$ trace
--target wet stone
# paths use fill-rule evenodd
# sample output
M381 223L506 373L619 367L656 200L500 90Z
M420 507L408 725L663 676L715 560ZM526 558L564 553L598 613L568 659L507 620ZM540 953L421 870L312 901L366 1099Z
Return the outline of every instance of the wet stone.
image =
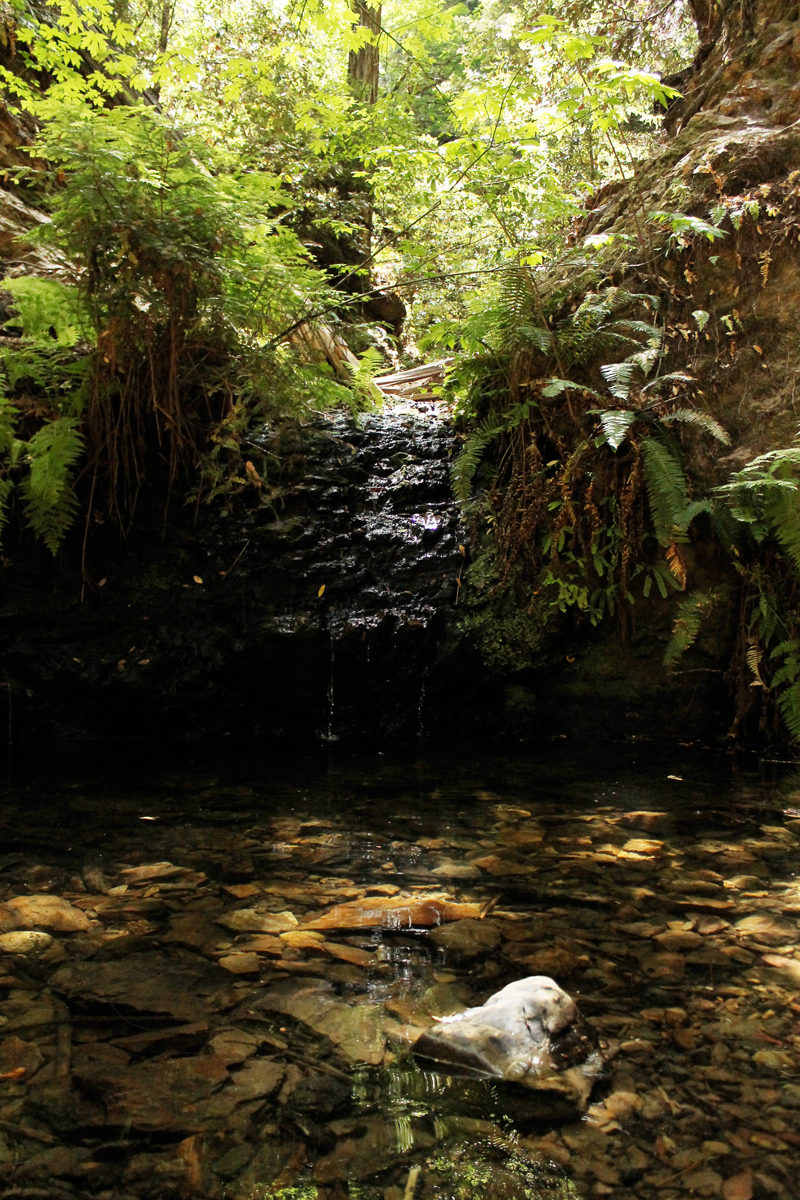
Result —
M381 1030L382 1018L380 1012L369 1006L344 1003L336 998L330 985L326 981L297 979L282 982L267 990L257 1003L257 1010L282 1012L310 1026L313 1030L330 1038L344 1056L351 1061L376 1064L382 1061L384 1050L384 1041Z
M228 1065L241 1063L257 1053L260 1039L254 1033L237 1028L220 1030L209 1042L209 1048L215 1056Z
M453 922L433 929L429 936L438 945L446 950L455 951L464 956L474 956L492 950L500 943L501 937L499 923L490 919L485 920L467 919Z
M88 1064L81 1070L80 1083L103 1097L108 1123L114 1125L130 1124L133 1128L146 1132L166 1131L177 1132L203 1128L202 1112L198 1106L230 1079L225 1064L212 1055L148 1063L122 1069L122 1064L109 1062Z
M214 1007L219 994L226 985L226 978L215 968L195 957L178 951L170 955L158 951L132 955L119 961L74 963L59 968L50 979L50 986L71 1001L113 1006L117 1009L164 1014L185 1021L201 1020Z
M574 1002L553 980L546 977L532 977L508 985L488 999L484 1005L446 1019L424 1033L413 1049L417 1056L484 1076L512 1081L529 1087L555 1090L570 1096L578 1108L584 1107L599 1071L599 1062L591 1061L592 1047L585 1042L580 1047L580 1057L573 1059L566 1070L560 1071L551 1049L553 1039L577 1024L577 1012Z
M0 1075L12 1075L16 1072L21 1071L29 1078L44 1064L44 1058L39 1048L35 1042L25 1041L17 1036L8 1036L0 1040Z
M0 953L15 954L37 958L44 958L48 961L55 961L65 957L65 952L49 934L41 931L17 931L0 935Z
M4 932L19 929L43 928L65 933L81 932L90 928L90 922L86 914L58 895L40 895L15 897L0 905L0 930Z
M274 913L260 912L254 909L238 909L219 917L215 918L216 923L222 925L235 932L249 932L271 934L279 934L296 928L298 924L297 918L290 912Z
M253 952L241 952L223 956L217 961L220 967L235 975L248 975L257 974L260 968L260 961L258 955Z

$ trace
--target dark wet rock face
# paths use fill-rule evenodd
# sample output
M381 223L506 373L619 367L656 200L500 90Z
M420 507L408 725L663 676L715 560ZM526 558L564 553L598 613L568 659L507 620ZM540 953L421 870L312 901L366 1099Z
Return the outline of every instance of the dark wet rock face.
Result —
M139 521L124 545L97 533L89 547L88 572L103 588L61 575L55 583L21 563L5 570L6 594L0 617L12 669L16 734L85 732L146 734L247 734L314 735L331 740L352 734L416 736L433 722L444 728L463 721L463 688L476 666L454 632L466 549L460 514L449 487L449 467L455 444L453 429L439 405L393 405L356 419L344 413L318 419L313 424L255 431L244 445L243 486L229 513L218 502L193 510L173 506L165 540L162 508Z
M323 737L379 728L386 732L418 733L427 719L426 679L440 667L441 647L457 600L463 557L464 532L449 484L449 467L454 441L452 429L432 407L391 409L358 420L342 414L320 423L295 451L304 458L304 475L278 515L266 507L254 515L248 531L251 579L260 560L269 559L269 577L275 593L274 608L262 627L277 660L297 654L314 670L318 681L315 694L292 697L300 705L312 702ZM293 449L265 432L252 442L269 455Z
M551 979L545 976L533 976L511 983L493 995L481 1006L443 1019L420 1037L413 1048L417 1057L484 1077L501 1079L538 1090L553 1090L568 1096L579 1110L585 1108L594 1082L600 1073L600 1061L587 1043L581 1046L570 1064L557 1063L550 1051L552 1038L576 1027L579 1016L574 1001Z

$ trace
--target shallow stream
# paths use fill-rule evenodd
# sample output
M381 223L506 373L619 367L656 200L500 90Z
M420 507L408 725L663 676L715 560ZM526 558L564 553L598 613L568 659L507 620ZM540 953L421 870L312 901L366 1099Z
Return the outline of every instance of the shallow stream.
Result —
M304 1200L471 1200L475 1198L670 1200L693 1196L740 1200L795 1200L800 1192L800 776L790 767L741 762L694 748L606 748L605 757L560 742L537 757L413 751L355 755L337 748L256 758L158 760L145 745L88 767L78 758L11 767L0 814L0 1176L7 1196L127 1198L202 1196L249 1200L277 1194ZM551 975L574 997L607 1063L585 1116L513 1085L454 1079L418 1067L409 1049L422 1030L524 976Z

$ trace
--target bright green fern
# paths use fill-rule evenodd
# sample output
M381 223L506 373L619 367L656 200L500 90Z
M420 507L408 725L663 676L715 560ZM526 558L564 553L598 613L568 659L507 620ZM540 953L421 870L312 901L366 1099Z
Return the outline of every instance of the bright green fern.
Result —
M30 471L18 486L24 500L25 517L32 530L54 555L73 520L78 505L72 488L71 471L83 451L84 441L71 418L62 417L43 426L28 442L25 458Z

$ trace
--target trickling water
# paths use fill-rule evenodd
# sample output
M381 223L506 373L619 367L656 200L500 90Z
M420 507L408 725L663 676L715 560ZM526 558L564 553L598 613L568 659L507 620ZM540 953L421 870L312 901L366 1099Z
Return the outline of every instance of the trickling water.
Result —
M331 743L337 741L338 737L333 731L335 693L334 694L335 680L335 651L333 631L331 629L330 644L330 673L327 698L328 700L328 718L326 731L322 736L322 740Z
M331 668L335 659L336 716L334 721L332 668L319 680L320 735L325 741L346 732L421 732L421 678L437 667L438 648L455 606L465 539L459 511L449 487L449 469L455 438L445 410L438 404L405 402L358 418L338 413L304 430L296 446L281 444L282 462L296 461L295 473L286 476L279 517L267 506L252 517L255 527L248 534L257 550L247 561L251 579L278 581L272 614L261 630L261 637L273 630L287 648L291 637L306 656L316 636L324 637ZM279 436L265 429L252 442L273 456Z

